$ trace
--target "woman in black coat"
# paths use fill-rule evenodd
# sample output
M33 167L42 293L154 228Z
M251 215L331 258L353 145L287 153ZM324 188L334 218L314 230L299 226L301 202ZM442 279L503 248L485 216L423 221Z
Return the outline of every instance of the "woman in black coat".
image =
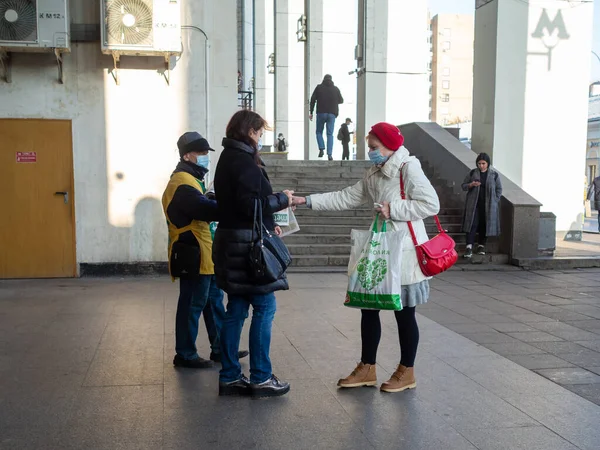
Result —
M276 309L275 291L289 289L285 274L273 282L263 284L251 275L250 264L250 245L256 238L256 231L253 235L255 208L258 200L262 207L262 219L266 229L274 232L276 228L273 213L286 209L291 203L292 191L273 193L271 185L260 165L259 151L263 132L269 125L259 114L248 110L237 111L227 126L222 152L215 173L215 191L218 208L219 222L213 246L213 258L217 283L228 295L227 313L221 330L222 360L222 369L220 373L219 395L251 395L261 397L283 395L289 391L289 384L278 380L273 374L269 355L272 323ZM250 330L250 379L245 378L238 360L239 343L244 322L247 317L250 305L254 308Z

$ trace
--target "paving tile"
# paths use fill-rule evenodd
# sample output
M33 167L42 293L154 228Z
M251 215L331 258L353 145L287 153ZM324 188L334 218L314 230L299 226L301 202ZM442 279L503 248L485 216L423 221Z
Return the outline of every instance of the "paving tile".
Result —
M443 358L446 363L495 395L503 399L510 398L518 392L527 395L548 395L560 393L564 391L559 385L541 377L532 371L513 363L498 355L491 355L483 357L464 357L460 358L450 357Z
M581 368L574 368L544 369L536 370L537 373L553 381L562 385L589 384L595 384L600 383L600 376Z
M531 345L521 342L515 342L513 343L504 343L482 344L483 345L490 350L503 356L512 355L519 355L536 354L545 353L544 351Z
M506 358L530 370L539 369L561 368L574 367L573 364L550 354L544 353L545 354L523 355L507 355Z
M527 332L536 331L536 329L528 325L521 323L515 322L510 323L492 323L486 324L490 327L500 332L506 333L523 332Z
M87 448L101 449L120 448L137 448L160 449L162 444L163 410L162 406L163 390L162 386L122 386L118 387L88 388L82 390L77 401L71 418L65 427L61 429L58 438L62 448L74 449Z
M588 341L575 341L575 343L582 346L595 351L600 352L600 339L596 340Z
M575 305L562 306L561 308L565 310L587 316L596 319L600 319L600 308L595 306L589 305L573 304ZM581 320L587 320L586 318ZM573 319L576 320L578 319Z
M488 325L477 323L470 324L449 324L443 325L447 328L455 332L460 334L471 333L479 333L492 332L495 330Z
M447 448L459 450L465 449L474 450L476 449L449 424L445 421L443 415L436 414L429 403L421 399L416 391L409 391L400 396L383 394L376 389L344 390L334 389L334 395L356 425L376 448L407 448L426 449ZM386 428L395 429L393 433L381 432ZM423 388L426 388L424 380Z
M559 354L572 353L576 353L580 351L585 350L585 348L573 342L568 342L565 341L561 342L539 342L531 343L531 345L544 351L555 355Z
M573 321L567 321L568 324L577 328L596 333L600 335L600 320L592 319L593 320Z
M578 450L578 448L545 427L537 426L505 429L507 428L491 428L484 430L469 430L463 433L466 438L480 450Z
M510 317L499 314L483 314L485 315L472 316L472 319L480 323L488 324L493 323L512 323L516 321L516 320Z
M568 390L575 393L580 396L600 406L600 384L596 383L594 384L586 384L566 385L562 385Z
M600 365L600 353L590 350L584 347L583 349L573 353L558 353L557 356L574 364L583 367L596 367Z
M546 395L514 395L507 400L516 407L561 437L582 450L597 450L600 439L600 429L598 425L600 421L600 407L568 391L564 390L560 394L550 393Z
M469 339L480 344L505 343L513 343L517 342L517 340L505 334L494 331L493 332L481 333L462 333L464 337Z
M554 322L556 319L549 318L542 315L531 313L533 314L521 314L508 316L512 319L519 322L531 324L541 322Z
M506 333L510 336L521 341L530 343L535 342L562 341L562 339L558 337L544 332L538 331L531 332L524 332Z

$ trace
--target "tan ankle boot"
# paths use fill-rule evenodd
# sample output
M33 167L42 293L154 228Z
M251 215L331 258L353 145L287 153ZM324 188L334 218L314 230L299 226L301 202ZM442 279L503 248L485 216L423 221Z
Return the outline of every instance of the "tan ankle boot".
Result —
M411 389L416 388L416 382L414 374L414 368L412 367L408 368L400 364L397 369L388 381L382 384L380 390L386 392L399 392L403 391L407 389Z
M364 386L374 386L377 384L376 369L376 365L364 364L361 362L348 377L339 380L337 385L340 387L349 388L359 387Z

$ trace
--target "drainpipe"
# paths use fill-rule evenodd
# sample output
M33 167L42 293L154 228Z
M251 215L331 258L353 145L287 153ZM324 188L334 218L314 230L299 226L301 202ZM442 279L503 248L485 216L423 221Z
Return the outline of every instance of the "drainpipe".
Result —
M196 26L190 25L184 25L180 28L190 30L195 30L203 34L205 38L205 106L205 128L204 132L206 138L209 143L211 142L211 134L209 126L209 115L210 95L209 84L210 69L209 65L210 61L209 57L210 43L209 39L206 33L200 28Z

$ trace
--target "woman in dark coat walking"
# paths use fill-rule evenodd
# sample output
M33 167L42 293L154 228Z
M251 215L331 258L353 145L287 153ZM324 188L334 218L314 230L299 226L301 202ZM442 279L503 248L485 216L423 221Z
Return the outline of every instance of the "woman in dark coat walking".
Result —
M499 205L502 194L502 183L498 172L492 167L489 155L481 152L477 157L476 162L477 168L470 171L462 185L462 189L467 192L463 224L463 230L467 235L467 246L464 258L472 258L476 234L478 234L478 240L477 255L485 255L485 245L488 236L499 236L500 230Z
M222 368L220 372L219 395L250 395L259 397L283 395L289 391L289 384L277 379L273 374L269 355L272 323L276 309L275 291L289 289L285 273L278 280L264 284L252 277L250 267L250 247L258 232L253 232L256 201L260 202L263 214L262 218L265 228L271 232L277 230L272 214L287 208L291 203L292 191L273 193L271 185L261 165L259 153L263 131L269 126L260 115L252 111L242 110L233 115L227 127L222 152L215 173L215 192L217 203L219 222L213 246L213 259L218 286L228 294L227 310L221 333ZM238 352L242 328L251 305L253 310L250 332L250 380L243 375L238 358Z

